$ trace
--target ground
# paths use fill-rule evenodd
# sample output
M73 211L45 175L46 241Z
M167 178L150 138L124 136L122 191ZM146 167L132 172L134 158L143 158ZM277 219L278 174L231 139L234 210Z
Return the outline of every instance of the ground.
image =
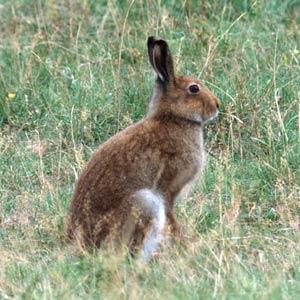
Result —
M300 292L300 146L300 5L298 0L220 1L141 1L57 1L1 0L0 5L0 284L0 299L278 299L297 299ZM202 79L221 101L221 112L218 121L206 127L205 141L209 154L208 164L202 180L197 183L191 195L176 204L176 214L187 239L186 246L176 245L162 249L159 257L147 265L103 251L85 251L67 242L64 232L64 222L77 178L86 162L97 146L121 129L142 118L146 111L154 80L154 76L147 59L146 39L150 35L157 35L167 39L174 54L177 73L192 75Z

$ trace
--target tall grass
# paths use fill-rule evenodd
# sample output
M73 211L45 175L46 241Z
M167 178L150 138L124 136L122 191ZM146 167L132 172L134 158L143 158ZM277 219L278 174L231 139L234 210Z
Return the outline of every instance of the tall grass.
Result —
M155 1L56 1L1 0L0 8L0 298L7 299L141 299L296 299L300 292L300 168L300 6L297 0L224 1ZM154 76L147 60L145 41L149 35L159 35L168 40L175 56L177 73L192 74L204 80L207 85L221 100L221 115L218 122L206 128L206 143L209 154L209 161L203 180L197 183L191 196L177 203L176 213L186 235L187 243L185 247L176 245L162 249L160 258L146 265L101 251L85 252L66 242L64 231L64 220L78 175L96 147L116 132L141 118L145 114L153 84Z

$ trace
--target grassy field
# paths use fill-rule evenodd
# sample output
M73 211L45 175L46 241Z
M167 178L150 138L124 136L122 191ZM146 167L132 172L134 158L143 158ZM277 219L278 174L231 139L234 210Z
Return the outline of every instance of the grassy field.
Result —
M0 0L0 299L299 299L300 289L300 15L300 0L216 1L159 1L114 1ZM222 100L220 120L206 128L206 145L210 154L207 168L202 181L196 184L193 194L176 205L176 212L188 240L186 247L175 246L163 249L160 259L146 265L101 251L86 253L67 243L64 233L64 220L78 175L96 147L116 132L141 118L145 113L155 77L147 61L146 40L149 35L158 35L168 40L175 57L177 73L192 74L204 80L208 87Z

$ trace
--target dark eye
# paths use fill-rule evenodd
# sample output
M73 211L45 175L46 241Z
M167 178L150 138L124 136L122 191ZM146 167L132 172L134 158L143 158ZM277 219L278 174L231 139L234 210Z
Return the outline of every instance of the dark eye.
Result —
M189 86L188 89L191 94L194 94L199 93L200 89L199 85L195 84L193 84Z

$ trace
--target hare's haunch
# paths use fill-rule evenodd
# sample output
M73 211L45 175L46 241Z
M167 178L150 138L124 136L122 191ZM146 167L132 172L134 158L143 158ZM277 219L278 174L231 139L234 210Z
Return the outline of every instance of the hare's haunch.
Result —
M147 44L149 59L152 66L157 75L148 113L144 119L120 132L101 145L91 158L78 181L67 219L67 232L70 239L75 239L83 246L92 245L97 246L111 242L113 246L117 248L124 244L128 246L132 252L146 260L152 256L166 235L168 225L173 235L179 235L179 227L173 213L173 204L181 191L200 175L205 164L206 156L203 143L203 127L206 122L216 117L218 113L218 100L199 80L185 76L176 76L174 72L173 61L168 45L164 40L149 36Z

